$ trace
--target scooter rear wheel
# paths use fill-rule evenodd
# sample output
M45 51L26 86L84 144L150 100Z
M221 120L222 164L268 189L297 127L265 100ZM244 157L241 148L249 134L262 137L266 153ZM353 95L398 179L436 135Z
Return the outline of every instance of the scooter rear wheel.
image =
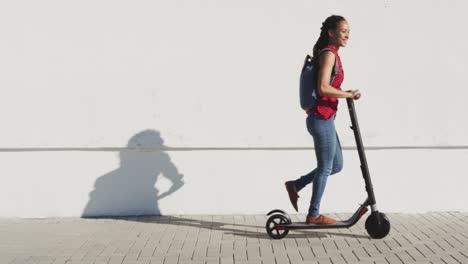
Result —
M289 229L285 228L280 229L276 226L280 225L284 225L291 224L291 222L286 216L279 214L275 214L271 216L267 219L266 226L266 230L269 236L274 239L281 239L285 237L289 232Z
M390 229L390 222L384 213L377 212L373 212L367 219L365 225L365 227L368 233L372 238L377 239L381 239L383 238L389 233Z

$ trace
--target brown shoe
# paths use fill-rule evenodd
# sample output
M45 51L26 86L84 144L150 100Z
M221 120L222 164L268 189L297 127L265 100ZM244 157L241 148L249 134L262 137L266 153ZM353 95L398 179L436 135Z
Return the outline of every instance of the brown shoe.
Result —
M316 217L312 216L307 216L306 223L307 224L325 225L331 225L336 224L336 220L325 216L324 215L320 215Z
M298 211L297 201L299 197L295 186L295 182L293 181L286 181L285 184L287 192L288 192L289 198L295 210Z

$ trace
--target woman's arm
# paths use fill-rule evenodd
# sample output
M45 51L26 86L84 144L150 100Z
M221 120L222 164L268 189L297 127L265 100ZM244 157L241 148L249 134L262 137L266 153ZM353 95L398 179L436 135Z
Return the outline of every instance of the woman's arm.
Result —
M318 75L318 85L319 93L323 96L339 98L351 98L358 99L360 95L358 90L343 91L335 88L330 85L330 79L335 62L335 55L330 51L326 51L320 56L319 61L319 66L320 64Z

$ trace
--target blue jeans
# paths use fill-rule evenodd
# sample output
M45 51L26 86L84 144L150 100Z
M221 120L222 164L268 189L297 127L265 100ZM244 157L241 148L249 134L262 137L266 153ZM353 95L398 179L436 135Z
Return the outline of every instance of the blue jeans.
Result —
M317 168L313 170L309 173L301 177L295 181L297 192L313 181L313 189L312 196L308 213L309 216L319 216L320 202L325 189L328 176L337 173L343 169L343 160L341 147L337 133L335 129L334 117L327 120L325 120L311 112L308 116L306 120L308 132L313 136L316 157L317 161Z

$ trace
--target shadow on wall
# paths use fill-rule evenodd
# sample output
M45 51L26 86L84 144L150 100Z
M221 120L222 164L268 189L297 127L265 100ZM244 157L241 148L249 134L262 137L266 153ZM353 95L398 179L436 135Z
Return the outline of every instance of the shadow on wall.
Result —
M167 153L161 150L164 142L158 131L152 130L145 130L133 136L128 142L127 149L120 151L120 167L98 178L95 183L94 190L89 193L89 200L82 214L82 217L111 216L161 215L158 203L160 199L170 195L179 189L184 185L182 173L180 174ZM167 191L160 194L155 185L160 174L169 179L172 185Z

